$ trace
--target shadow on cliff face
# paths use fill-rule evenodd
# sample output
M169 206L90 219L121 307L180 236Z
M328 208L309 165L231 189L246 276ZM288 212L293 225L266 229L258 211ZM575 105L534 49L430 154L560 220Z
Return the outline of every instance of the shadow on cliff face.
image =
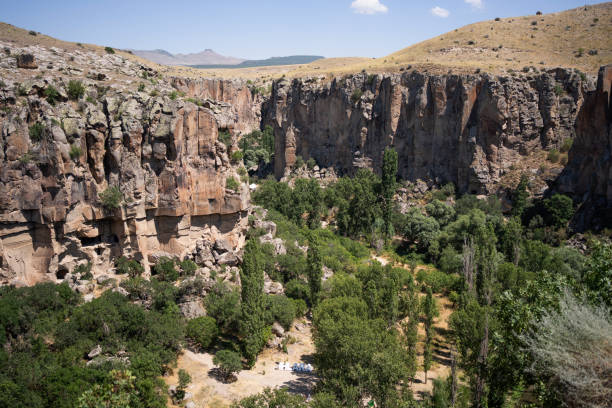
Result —
M612 227L612 106L610 102L612 79L612 65L600 68L596 90L587 94L578 114L576 122L576 137L569 153L568 164L550 189L550 193L558 192L570 195L578 206L576 213L571 223L572 229L578 233L588 229L599 230Z

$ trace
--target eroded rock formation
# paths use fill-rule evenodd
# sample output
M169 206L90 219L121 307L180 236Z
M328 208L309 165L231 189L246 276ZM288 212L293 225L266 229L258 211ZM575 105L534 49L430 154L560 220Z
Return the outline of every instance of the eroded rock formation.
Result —
M517 163L534 152L557 147L566 139L575 137L575 123L587 93L595 89L595 80L572 70L557 69L545 72L534 72L507 77L495 77L487 74L439 76L416 72L381 76L360 74L326 82L316 78L291 81L281 80L274 83L271 99L264 104L263 124L273 126L276 140L275 173L280 178L300 154L304 160L313 157L321 167L335 167L340 173L349 174L359 167L370 167L379 172L386 146L394 146L399 155L399 175L408 181L427 180L439 184L453 181L459 191L481 194L496 191L503 175Z
M234 248L240 246L249 202L248 187L242 184L237 192L225 188L228 177L240 179L229 161L227 147L217 140L219 124L218 115L224 120L223 109L210 102L206 107L176 99L139 93L107 91L104 96L91 94L87 101L74 102L62 97L52 105L43 97L43 90L51 86L63 90L67 84L36 80L5 90L5 100L15 100L19 91L25 105L11 104L8 114L0 119L1 138L0 161L0 250L2 282L30 284L42 280L60 278L84 260L91 260L94 270L107 271L115 257L126 256L141 260L147 269L158 253L180 256L193 252L197 241L205 238L212 242L222 236ZM105 208L99 194L112 186L118 187L122 195L120 208Z

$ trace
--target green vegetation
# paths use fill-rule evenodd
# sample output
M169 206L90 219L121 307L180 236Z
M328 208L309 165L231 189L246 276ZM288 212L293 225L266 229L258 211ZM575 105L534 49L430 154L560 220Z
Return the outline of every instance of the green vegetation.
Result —
M115 50L111 47L110 46L106 46L105 48L105 52L109 54L115 54Z
M234 374L242 369L242 364L241 359L239 354L230 350L219 350L215 355L213 359L213 363L218 366L219 372L223 379L227 382Z
M558 150L556 149L552 149L548 152L547 159L547 160L553 163L557 163L558 162L560 158L560 154Z
M108 210L113 210L119 208L123 199L123 195L117 186L110 186L99 194L99 198L102 206Z
M85 92L85 89L81 81L74 80L70 80L68 84L68 87L67 92L70 99L76 101L83 97Z
M116 270L118 274L126 274L132 278L140 276L144 271L144 267L137 261L133 259L129 260L124 257L120 257L115 260L115 264Z
M229 177L226 179L226 183L225 187L230 190L237 191L239 190L240 185L236 180L234 177Z
M274 137L272 127L268 126L262 132L256 130L242 137L239 142L239 147L243 155L244 164L248 169L261 163L266 164L270 163L273 158L274 152Z
M351 100L353 104L357 103L361 98L363 94L363 92L361 89L357 88L358 89L355 89L351 95Z
M45 88L44 94L46 99L49 104L53 106L60 99L60 95L56 88L51 85L50 85Z
M208 349L215 340L218 335L218 330L216 322L214 318L207 316L203 316L188 321L186 328L186 336L192 340L200 349Z
M221 128L218 133L218 140L221 141L228 149L232 144L232 136L230 132L226 129L221 130Z
M80 146L79 145L75 143L76 144L71 145L69 152L70 158L75 161L79 159L82 154L82 150Z
M37 143L41 141L43 137L45 131L45 127L43 123L39 122L35 123L29 127L29 135L30 139L33 143Z

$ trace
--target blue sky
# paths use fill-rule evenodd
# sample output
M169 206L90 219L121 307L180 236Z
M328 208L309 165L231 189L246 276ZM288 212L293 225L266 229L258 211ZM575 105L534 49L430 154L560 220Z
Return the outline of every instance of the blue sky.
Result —
M302 0L225 0L221 1L203 0L166 1L150 0L0 0L0 20L21 27L38 31L68 41L91 43L119 48L148 49L162 48L173 53L197 52L209 47L224 55L254 59L299 54L311 54L329 57L344 56L380 57L410 45L461 26L486 19L534 14L538 10L547 13L583 6L584 0Z

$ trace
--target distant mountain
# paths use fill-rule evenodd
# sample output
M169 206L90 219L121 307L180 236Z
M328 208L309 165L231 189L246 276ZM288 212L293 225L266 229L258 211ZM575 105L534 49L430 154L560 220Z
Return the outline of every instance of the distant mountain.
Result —
M217 53L210 48L198 53L182 54L172 54L167 51L159 49L155 50L132 50L133 54L156 63L164 65L229 65L231 66L239 64L246 60L238 58L224 56Z
M262 60L246 60L238 64L195 64L190 66L196 68L237 68L235 69L244 68L270 66L288 65L307 64L325 57L321 56L302 55L293 55L295 56L279 57L273 57Z

